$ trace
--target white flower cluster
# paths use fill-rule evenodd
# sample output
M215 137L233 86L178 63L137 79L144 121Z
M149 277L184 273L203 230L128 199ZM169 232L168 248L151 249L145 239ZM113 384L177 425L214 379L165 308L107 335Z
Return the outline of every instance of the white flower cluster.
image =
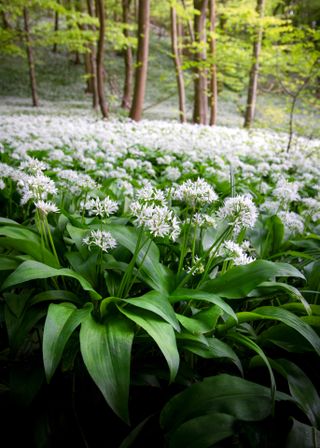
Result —
M21 180L18 183L18 188L22 197L21 198L21 204L23 205L27 203L30 199L39 200L46 200L49 194L54 196L57 192L57 189L53 180L47 176L41 173L38 173L34 176L22 176Z
M47 215L50 213L58 213L59 211L58 207L53 203L51 201L47 201L39 200L35 202L35 207L39 210L41 214L46 215Z
M249 249L250 245L249 241L245 241L240 245L231 240L227 240L223 242L223 243L219 251L219 255L224 257L227 260L232 260L235 265L245 265L253 262L255 259L254 257L250 256L246 253Z
M175 187L172 193L172 198L179 201L184 202L190 206L194 207L198 204L199 205L203 205L210 204L216 201L218 197L212 186L207 183L204 179L198 178L195 182L189 179L181 184Z
M286 235L290 236L298 234L302 234L304 230L304 222L303 220L297 213L293 212L282 211L278 213L279 218L281 219L285 227Z
M253 228L258 216L257 209L250 196L243 195L239 195L235 197L228 198L224 201L224 205L218 210L217 215L219 219L228 221L229 225L232 225L235 233L239 233L243 229L249 228Z
M104 252L108 252L110 249L114 249L117 245L117 243L116 239L112 236L110 232L102 230L91 230L89 234L85 237L84 237L82 241L84 245L87 245L89 249L93 246L98 247Z
M300 196L298 192L300 186L298 182L288 182L285 178L281 177L278 181L274 190L272 194L278 201L282 201L284 203L288 203L299 200Z
M138 227L143 227L151 232L151 234L157 237L165 237L167 236L175 242L180 233L180 223L178 219L170 209L165 205L160 206L155 204L149 204L138 201L136 201L131 204L131 209L132 215L136 218L134 222Z
M82 201L80 205L82 208L88 212L89 216L98 216L102 218L108 217L112 214L116 213L119 207L117 202L113 200L108 196L101 200L99 197L94 198L90 198L84 202Z

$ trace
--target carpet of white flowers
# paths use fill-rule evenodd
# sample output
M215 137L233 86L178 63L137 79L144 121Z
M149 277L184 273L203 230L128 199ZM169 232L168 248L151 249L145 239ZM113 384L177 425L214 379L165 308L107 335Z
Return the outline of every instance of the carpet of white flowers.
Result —
M213 128L156 121L144 121L140 123L114 121L108 123L91 119L23 115L14 117L2 116L0 128L0 187L5 197L16 184L21 204L24 208L33 204L44 212L58 212L59 208L69 207L72 213L105 216L118 213L135 215L137 225L148 225L156 236L170 235L177 240L180 222L171 200L185 200L189 194L194 196L194 219L198 219L199 224L214 225L224 198L232 196L245 201L253 201L260 215L278 215L285 226L286 236L291 236L313 230L320 218L320 165L319 161L320 141L296 138L290 152L286 152L287 135L264 131L255 131L218 127ZM166 214L161 209L155 214L151 207L166 207ZM255 216L248 219L249 226L254 224Z

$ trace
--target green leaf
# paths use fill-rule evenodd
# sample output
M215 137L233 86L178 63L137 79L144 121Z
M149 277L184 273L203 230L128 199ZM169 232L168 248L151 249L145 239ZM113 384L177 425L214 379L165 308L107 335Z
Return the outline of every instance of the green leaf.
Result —
M160 255L159 250L155 243L151 242L147 255L146 251L149 245L149 241L146 241L139 253L137 259L137 265L141 267L141 273L143 274L145 282L154 289L162 293L168 293L171 287L170 280L170 271L161 264L159 260ZM110 232L115 239L123 246L127 248L132 254L134 253L137 245L139 231L132 227L121 225L112 224L105 227L105 229Z
M279 372L287 379L291 395L307 416L312 425L318 428L320 427L320 399L316 389L308 377L300 367L293 363L285 359L281 359L273 362L272 363L274 367L279 369Z
M123 299L121 300L129 304L152 312L156 314L169 323L176 331L180 331L180 326L173 309L169 301L167 296L162 294L157 291L150 291L142 296L133 298Z
M220 308L227 314L237 320L237 316L231 307L222 299L219 296L205 291L182 288L175 291L170 295L169 299L171 303L175 303L181 301L191 301L191 300L208 302L216 305Z
M79 296L72 292L67 290L47 290L35 295L28 301L27 306L30 307L36 304L49 301L70 302L77 304L83 305L84 301Z
M267 417L271 412L271 408L270 389L260 385L243 379L238 377L224 374L211 377L205 378L203 382L196 383L174 397L166 404L161 413L160 418L161 427L166 431L171 431L178 428L181 424L191 419L212 413L218 412L231 415L240 420L245 421L258 421ZM275 400L287 400L292 401L291 397L278 391L275 395Z
M131 352L134 333L133 329L129 321L120 316L109 315L105 324L100 323L95 321L91 315L88 315L81 325L80 334L80 344L82 357L90 375L102 393L106 401L116 414L127 423L129 423L128 404L129 392Z
M277 320L283 323L292 328L301 334L311 344L314 349L320 357L320 339L316 332L307 324L298 317L292 313L284 309L277 307L267 306L253 310L253 314L264 317L264 318Z
M237 266L231 269L224 274L212 280L205 282L201 287L202 290L217 294L222 297L233 299L236 299L246 297L249 293L263 282L272 280L276 277L287 277L291 276L304 279L304 275L291 265L284 263L275 263L263 260L258 260L245 266Z
M14 257L9 256L1 255L0 260L0 271L13 270L14 270L19 266L20 262Z
M271 365L267 357L262 349L252 340L248 337L244 335L234 332L230 333L232 334L228 334L228 338L229 337L242 345L247 347L252 350L256 352L263 361L265 364L269 372L271 385L271 394L272 400L274 399L274 395L276 390L276 384L275 379Z
M286 441L286 448L299 448L303 447L318 448L320 445L320 431L313 427L300 422L292 418L293 422L293 425L291 430Z
M123 314L145 330L156 343L162 352L168 364L170 372L170 382L174 381L179 367L179 354L177 348L174 330L171 325L154 315L154 314L144 310L140 310L138 311L133 308L127 306L125 307L118 307Z
M122 442L119 448L129 448L135 441L141 432L149 421L153 416L154 415L150 415L147 417L136 426Z
M39 262L30 260L24 262L10 275L7 278L3 284L1 290L3 290L9 287L32 280L49 278L54 277L61 276L65 276L73 278L79 281L83 289L89 292L93 298L100 299L101 297L92 287L89 282L85 279L79 274L75 272L70 269L65 268L61 269L56 269Z
M243 376L243 371L240 359L238 357L234 351L229 345L222 341L216 338L211 337L206 339L207 344L206 345L191 341L186 342L183 346L185 349L199 356L207 359L218 358L225 358L231 360L237 367Z
M83 239L89 232L89 230L75 227L70 224L67 224L66 228L72 240L75 244L78 250L83 257L87 256L88 254L88 249L83 243Z
M30 255L34 259L41 262L44 262L51 266L55 267L59 267L58 263L56 259L52 253L47 249L36 243L36 242L24 239L17 239L1 237L0 240L0 246L3 247L13 249L20 253L24 253Z
M43 358L46 376L49 383L61 359L65 346L73 332L81 322L91 311L90 307L80 310L70 303L65 303L63 304L50 304L48 310L44 328L43 341Z
M196 314L192 317L188 317L177 313L176 316L182 326L192 333L195 334L207 333L214 330L216 325L217 321L221 314L221 309L215 305L214 305L207 309L203 310Z
M257 297L269 295L272 295L276 293L282 292L286 293L290 297L301 302L304 306L305 310L308 314L312 314L312 311L310 305L302 295L298 289L292 286L285 283L275 282L263 282L255 289L251 291L248 295L250 297Z
M222 440L233 435L234 431L234 426L236 419L231 415L215 412L217 413L212 413L191 419L184 423L175 431L169 435L169 448L211 448L213 445Z

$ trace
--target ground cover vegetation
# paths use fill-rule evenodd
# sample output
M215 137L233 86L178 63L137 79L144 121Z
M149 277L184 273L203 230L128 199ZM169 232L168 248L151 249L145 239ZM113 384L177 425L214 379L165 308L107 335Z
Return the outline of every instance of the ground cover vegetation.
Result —
M0 3L1 41L0 94L6 97L0 108L0 405L3 440L10 440L10 446L55 447L191 447L317 447L320 443L319 357L320 353L320 245L319 128L319 12L316 1L211 0L177 1L14 0ZM176 117L177 122L141 120L151 112L161 118ZM30 87L33 108L25 103L27 79ZM256 125L284 131L256 129Z
M287 136L265 131L253 131L158 122L99 122L83 118L74 119L29 116L7 117L1 123L1 263L3 396L9 422L18 407L23 415L29 407L32 411L25 424L25 431L41 445L77 442L93 447L106 431L116 447L129 431L120 421L129 422L141 432L138 442L174 446L231 446L293 446L297 439L308 446L318 443L319 396L317 390L320 343L319 334L319 226L320 214L318 141L308 142L303 138L296 139L291 154L286 152ZM103 427L94 430L96 419ZM54 396L43 397L54 389Z

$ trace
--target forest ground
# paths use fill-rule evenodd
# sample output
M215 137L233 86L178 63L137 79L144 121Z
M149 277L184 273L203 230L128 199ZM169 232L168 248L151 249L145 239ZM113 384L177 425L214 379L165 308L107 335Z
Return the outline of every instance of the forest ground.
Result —
M91 96L85 93L85 76L83 64L75 65L74 56L60 49L56 54L47 49L37 49L36 54L36 69L38 88L40 100L40 108L34 109L31 105L27 61L20 57L2 56L0 67L0 114L30 113L34 114L71 115L100 116L100 111L94 112L91 108ZM172 60L170 56L170 45L167 38L153 35L151 39L149 62L147 90L143 118L154 120L176 120L178 116L176 84ZM289 119L289 100L285 95L259 92L257 101L256 116L254 127L259 128L268 128L278 131L287 131ZM106 72L106 92L113 118L126 117L127 113L119 108L122 93L124 66L122 54L108 53L108 47L105 60ZM225 87L219 92L217 124L222 126L243 127L243 114L246 98L246 92L238 93ZM311 138L320 136L320 116L298 105L294 120L294 132ZM192 118L192 82L190 73L186 73L186 83L188 119Z

